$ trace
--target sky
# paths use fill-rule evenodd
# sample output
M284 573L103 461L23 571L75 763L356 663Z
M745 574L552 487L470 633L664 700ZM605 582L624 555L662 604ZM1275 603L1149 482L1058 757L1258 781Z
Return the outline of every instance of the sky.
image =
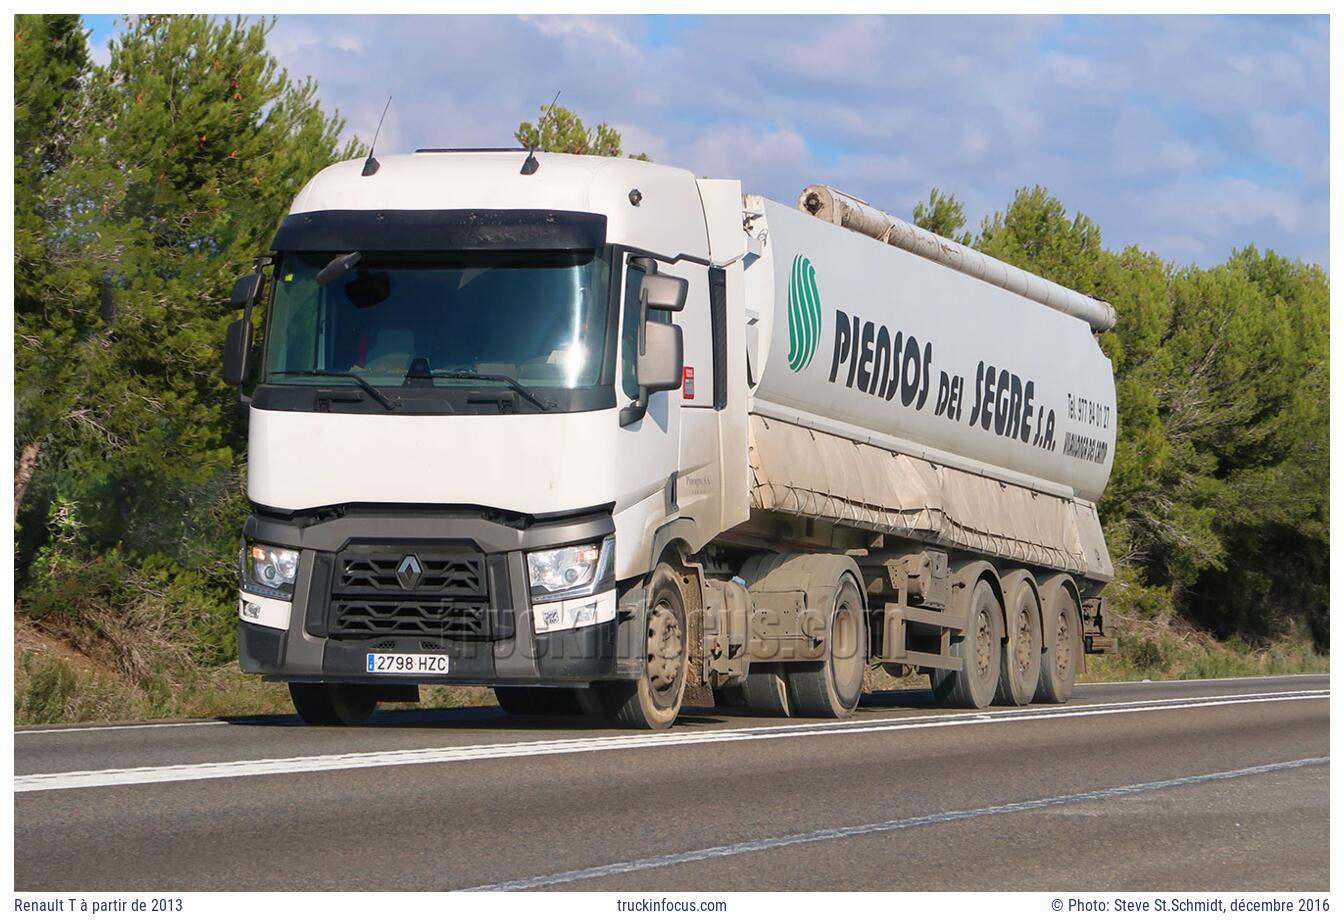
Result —
M377 148L388 154L428 146L512 146L519 121L534 119L555 93L591 125L604 120L623 134L625 149L708 176L741 178L746 191L791 203L809 183L829 183L904 218L934 185L962 200L971 226L1008 205L1017 189L1039 184L1098 223L1108 249L1135 244L1176 264L1213 265L1247 243L1328 267L1328 19L1324 16L833 16L372 16L284 14L274 24L269 48L293 75L315 77L323 104L345 116L348 134L370 140L385 101L393 97ZM85 16L97 61L118 28L112 16Z

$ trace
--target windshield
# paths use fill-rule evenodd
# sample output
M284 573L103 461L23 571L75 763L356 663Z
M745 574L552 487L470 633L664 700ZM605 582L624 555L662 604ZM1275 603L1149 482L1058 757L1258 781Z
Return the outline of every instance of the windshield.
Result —
M425 386L512 386L573 389L598 385L602 370L608 306L608 263L602 252L549 253L486 252L397 255L365 252L354 267L321 286L315 276L340 253L285 254L278 265L264 361L267 382L332 386L332 374L357 374L375 387Z

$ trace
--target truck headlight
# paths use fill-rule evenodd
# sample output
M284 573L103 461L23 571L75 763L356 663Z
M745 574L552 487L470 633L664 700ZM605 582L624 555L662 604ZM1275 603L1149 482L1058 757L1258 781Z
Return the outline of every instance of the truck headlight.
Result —
M241 572L243 590L271 597L287 599L292 598L298 566L299 552L293 549L274 547L258 543L244 543Z
M581 544L531 552L527 559L532 599L550 601L587 595L599 590L605 581L610 581L614 562L614 537L609 536L599 543Z

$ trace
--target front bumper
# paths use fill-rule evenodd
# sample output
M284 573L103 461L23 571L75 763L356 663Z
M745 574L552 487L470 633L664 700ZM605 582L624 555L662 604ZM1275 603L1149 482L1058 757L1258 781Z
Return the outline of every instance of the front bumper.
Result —
M281 517L258 510L246 523L244 535L259 542L299 549L300 559L292 602L272 601L244 593L239 606L239 657L242 670L278 680L506 685L581 685L614 677L619 614L596 625L542 632L534 628L525 554L530 550L600 540L615 530L609 513L601 512L537 521L477 511L358 510L323 518ZM372 676L365 671L369 652L446 653L451 661L448 675ZM425 583L408 590L396 582L391 567L410 554L424 561ZM604 598L603 608L615 612L614 584L595 585L595 596Z

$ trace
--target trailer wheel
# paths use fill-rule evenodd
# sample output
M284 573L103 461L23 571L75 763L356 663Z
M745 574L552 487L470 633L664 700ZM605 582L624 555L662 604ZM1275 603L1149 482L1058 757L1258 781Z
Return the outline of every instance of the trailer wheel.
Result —
M999 704L1021 706L1030 703L1036 691L1040 677L1042 644L1040 607L1032 583L1024 576L1005 583L1008 596L1006 621L1008 634L1003 645L998 686L994 701Z
M790 665L786 671L790 691L799 715L828 718L845 718L851 715L859 703L867 657L866 637L867 633L861 594L851 578L845 575L838 586L828 624L827 657L822 661Z
M789 694L789 690L782 666L773 664L753 664L750 668L742 687L743 694L746 704L754 713L765 716L786 718L792 715L793 709Z
M950 641L951 654L961 659L962 669L958 671L934 669L931 674L931 684L935 697L941 702L954 707L979 709L987 707L992 701L997 688L1000 673L1003 617L1001 606L989 582L982 580L977 583L972 596L969 632Z
M644 673L638 680L607 682L598 685L605 712L614 723L623 727L647 729L664 729L670 727L677 717L685 690L688 659L687 607L677 572L669 564L661 563L653 572L648 583L646 655Z
M1072 695L1078 666L1082 653L1081 622L1077 605L1070 591L1061 582L1056 584L1046 597L1045 633L1044 640L1045 649L1034 701L1049 703L1065 703Z
M288 687L297 714L306 724L325 726L359 726L365 724L377 707L377 701L371 689L355 684L334 684L291 682Z

